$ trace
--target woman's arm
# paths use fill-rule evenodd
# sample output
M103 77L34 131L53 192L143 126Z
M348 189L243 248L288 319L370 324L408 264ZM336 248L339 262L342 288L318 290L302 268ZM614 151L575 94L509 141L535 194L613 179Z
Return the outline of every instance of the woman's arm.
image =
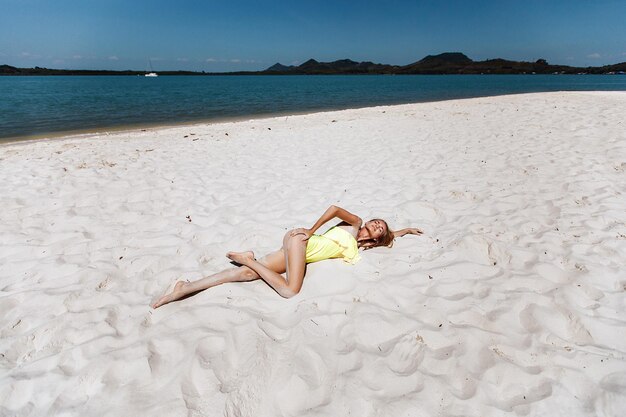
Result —
M416 228L407 228L396 231L393 231L394 238L401 237L407 234L410 234L419 235L423 233L420 229Z
M332 205L325 211L325 212L309 230L312 235L316 231L324 224L336 217L349 224L359 229L362 225L362 219L358 216L349 212L342 208Z

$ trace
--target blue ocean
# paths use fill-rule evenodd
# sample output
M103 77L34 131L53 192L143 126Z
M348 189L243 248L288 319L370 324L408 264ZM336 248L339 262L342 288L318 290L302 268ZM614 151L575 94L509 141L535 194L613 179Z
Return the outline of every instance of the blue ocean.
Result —
M532 92L560 91L617 90L626 91L626 75L393 75L338 75L334 76L164 76L153 78L137 76L0 76L0 138L5 139L78 131L95 131L123 127L133 127L272 115L406 103Z

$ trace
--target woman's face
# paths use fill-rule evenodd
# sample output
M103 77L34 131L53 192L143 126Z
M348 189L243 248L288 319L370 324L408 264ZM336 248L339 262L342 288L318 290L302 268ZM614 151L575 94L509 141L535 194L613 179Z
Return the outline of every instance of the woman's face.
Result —
M387 231L387 226L384 221L379 219L375 219L369 221L364 224L364 227L367 231L369 233L370 239L378 239L384 235Z

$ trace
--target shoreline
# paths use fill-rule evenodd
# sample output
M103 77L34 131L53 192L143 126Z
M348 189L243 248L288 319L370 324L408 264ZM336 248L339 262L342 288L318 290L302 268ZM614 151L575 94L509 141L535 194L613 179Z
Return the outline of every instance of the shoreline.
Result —
M68 138L85 138L91 136L107 135L126 133L135 133L147 131L152 131L185 127L189 128L223 124L253 121L287 117L313 115L321 113L336 112L381 107L389 107L423 103L433 103L454 100L463 100L464 98L453 98L445 100L388 104L370 106L343 108L332 108L298 112L290 111L274 113L258 114L253 114L245 116L236 116L211 119L204 119L196 121L182 121L178 123L163 123L131 125L123 125L108 127L79 129L79 130L62 131L14 137L0 138L0 146L19 143L30 143L51 140L56 140ZM498 97L497 96L486 96L488 97Z
M267 119L296 116L311 115L331 112L357 110L381 107L390 107L415 104L434 103L481 98L516 96L527 94L544 94L540 92L522 92L520 93L508 93L485 96L476 96L457 98L449 98L431 101L418 101L351 107L323 108L311 110L278 112L274 113L255 114L209 119L200 119L196 121L186 121L166 123L153 123L109 126L44 133L12 137L0 138L0 146L18 143L28 143L69 138L83 138L94 136L151 131L183 127L196 127ZM565 90L545 92L547 94L569 92L580 92ZM597 92L602 93L611 91L597 90L599 91L579 91L582 92ZM619 93L622 91L614 91Z
M389 107L416 104L444 102L455 100L462 100L486 97L498 97L525 94L536 94L534 93L506 93L487 96L458 97L429 101L417 101L350 107L332 107L308 110L244 115L239 116L223 117L212 119L200 119L196 121L186 121L166 123L152 123L110 126L44 133L12 137L0 138L0 146L17 143L27 143L68 138L79 138L92 136L125 133L133 133L183 127L192 127L270 119L295 116L311 115L322 113L357 110L380 107Z
M145 131L151 131L181 127L192 127L214 125L218 124L243 122L253 120L260 120L277 117L285 117L316 113L318 112L312 112L294 113L290 112L285 114L280 113L263 115L236 116L212 119L204 119L197 121L185 121L169 123L155 123L124 125L105 127L89 128L74 130L53 132L14 137L0 138L0 147L7 144L24 143L29 143L50 140L56 140L66 138L78 138L99 135L107 135L125 133L135 133ZM341 111L339 110L328 110L331 111Z

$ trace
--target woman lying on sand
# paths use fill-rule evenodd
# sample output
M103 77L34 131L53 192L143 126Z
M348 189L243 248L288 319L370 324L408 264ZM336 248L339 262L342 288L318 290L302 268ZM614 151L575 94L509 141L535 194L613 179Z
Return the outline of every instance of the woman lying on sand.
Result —
M391 231L385 221L380 219L370 220L364 224L361 218L339 207L331 206L310 229L301 228L292 230L285 234L282 248L256 261L253 251L243 252L228 252L227 257L241 266L225 270L194 282L177 282L172 292L162 297L151 306L156 308L189 295L223 283L251 281L261 278L283 297L290 298L300 291L305 274L306 264L334 258L342 258L351 264L359 260L358 248L368 249L379 246L392 246L394 238L410 234L420 235L422 231L416 228L407 228L397 231ZM343 221L321 235L313 234L321 226L336 217ZM286 277L280 275L286 272Z

